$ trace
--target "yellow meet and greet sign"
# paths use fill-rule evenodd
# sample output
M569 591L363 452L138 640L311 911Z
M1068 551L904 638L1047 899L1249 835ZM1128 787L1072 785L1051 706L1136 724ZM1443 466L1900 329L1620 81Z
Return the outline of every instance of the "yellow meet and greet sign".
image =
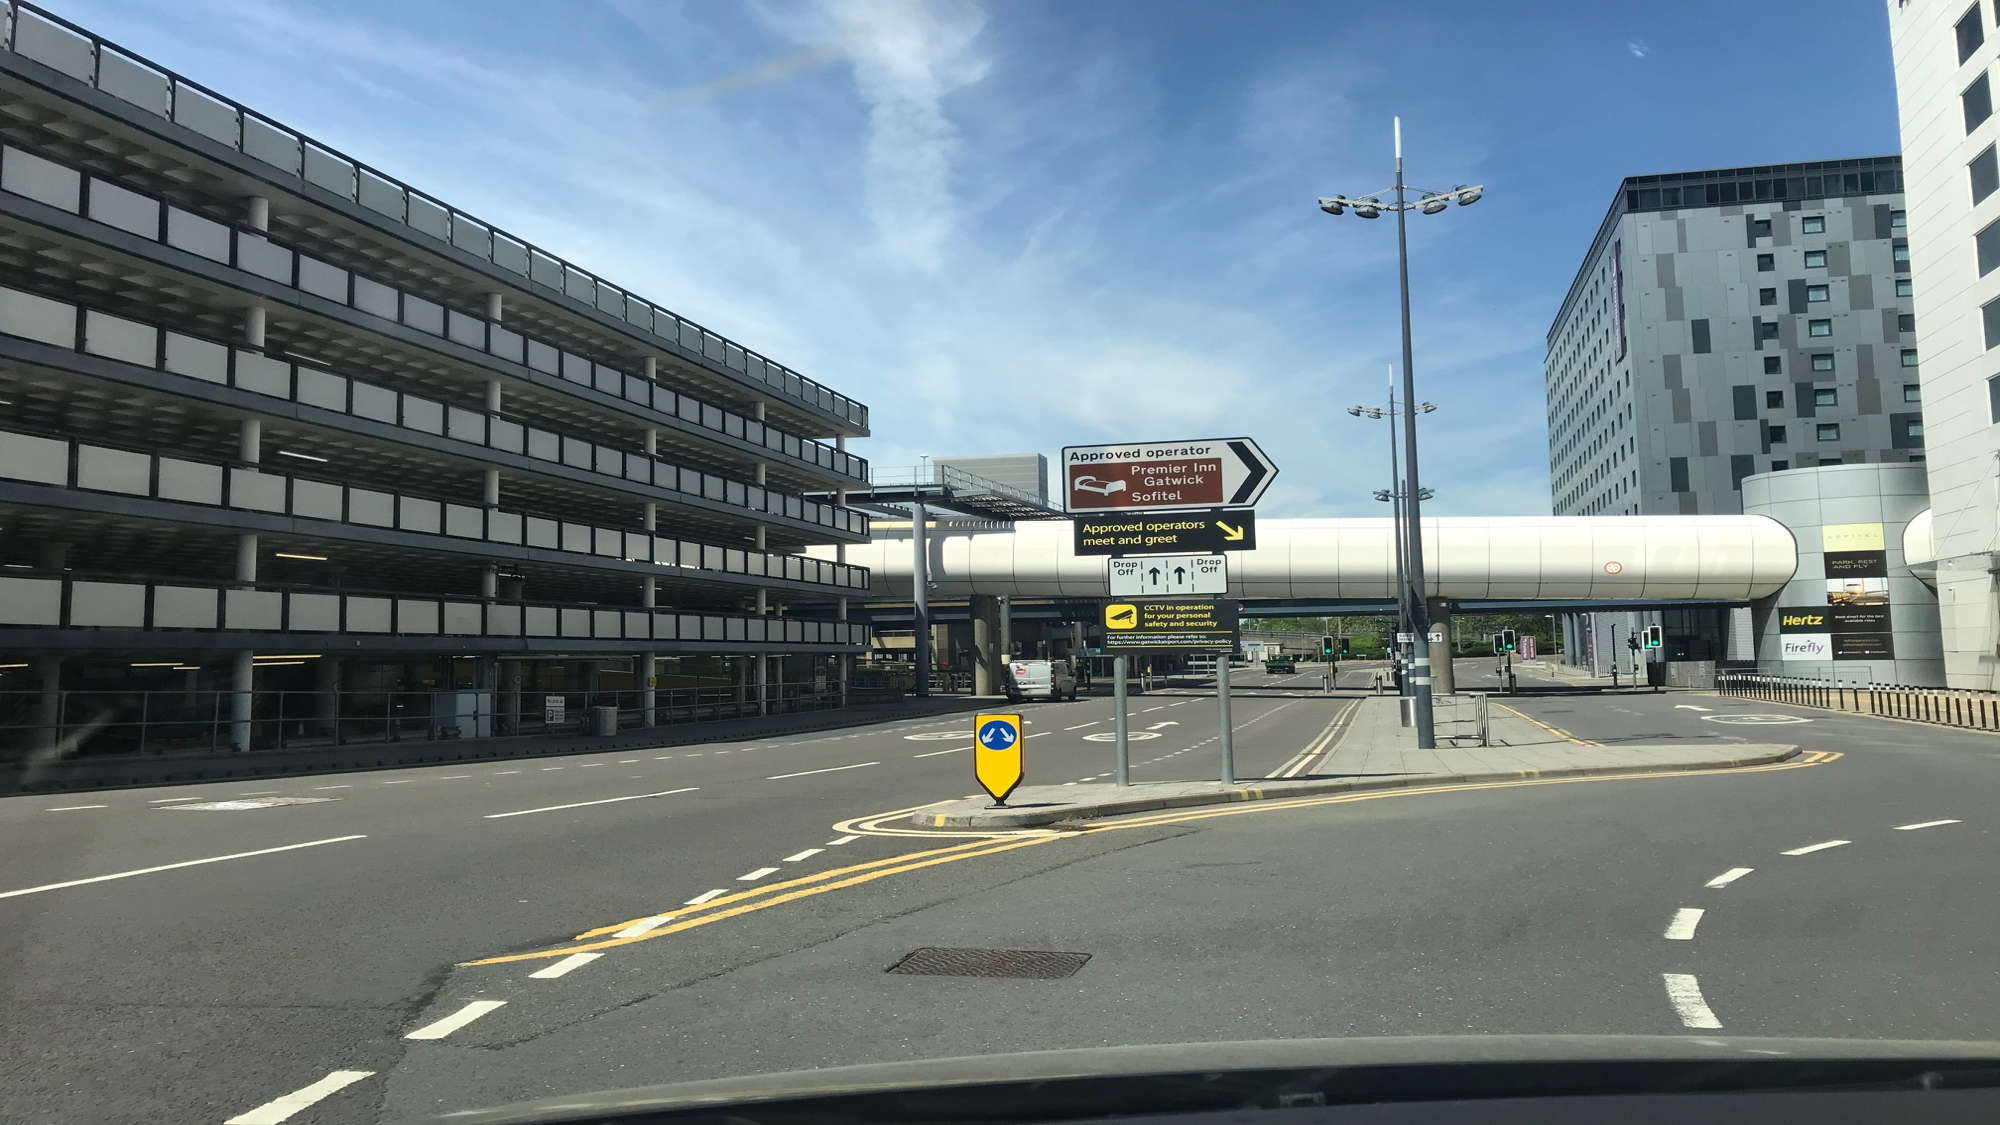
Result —
M998 805L1003 805L1007 797L1024 779L1023 751L1024 739L1022 717L1017 714L977 714L974 725L974 760L976 780Z

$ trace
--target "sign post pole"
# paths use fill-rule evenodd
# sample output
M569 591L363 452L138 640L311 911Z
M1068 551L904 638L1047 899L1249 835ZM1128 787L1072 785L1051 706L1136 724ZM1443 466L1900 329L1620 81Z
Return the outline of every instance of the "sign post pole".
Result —
M1233 671L1229 652L1217 653L1215 662L1221 750L1221 782L1226 786L1236 785L1234 765L1230 686Z
M1115 774L1116 784L1121 787L1129 785L1129 763L1127 693L1128 656L1121 653L1113 658L1113 683L1115 738Z

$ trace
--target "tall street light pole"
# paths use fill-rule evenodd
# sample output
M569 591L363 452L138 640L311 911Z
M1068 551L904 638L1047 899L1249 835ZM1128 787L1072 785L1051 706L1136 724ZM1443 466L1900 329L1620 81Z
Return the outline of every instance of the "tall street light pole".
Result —
M1385 209L1394 211L1397 218L1398 273L1401 319L1404 452L1405 524L1407 528L1407 557L1410 630L1416 637L1411 679L1415 704L1418 748L1436 748L1431 687L1431 669L1426 635L1429 628L1421 516L1420 482L1414 412L1406 407L1416 402L1408 273L1406 214L1413 207L1428 215L1443 212L1451 201L1467 206L1483 196L1483 186L1462 185L1445 192L1426 192L1414 203L1407 200L1399 115L1394 118L1394 203L1385 204L1375 195L1351 199L1341 196L1323 197L1317 202L1322 210L1337 216L1350 206L1361 219L1378 218Z
M1377 420L1387 419L1391 460L1390 488L1376 491L1375 498L1392 503L1392 536L1394 540L1395 575L1395 594L1397 610L1397 632L1407 634L1411 627L1409 591L1406 563L1408 525L1404 515L1404 486L1397 434L1398 419L1405 413L1430 413L1437 409L1436 403L1426 402L1399 408L1396 396L1395 375L1392 367L1389 372L1388 406L1352 406L1347 409L1351 415ZM1406 694L1409 686L1406 677L1400 677ZM1427 499L1433 495L1427 488L1421 497ZM1403 654L1397 649L1399 664Z

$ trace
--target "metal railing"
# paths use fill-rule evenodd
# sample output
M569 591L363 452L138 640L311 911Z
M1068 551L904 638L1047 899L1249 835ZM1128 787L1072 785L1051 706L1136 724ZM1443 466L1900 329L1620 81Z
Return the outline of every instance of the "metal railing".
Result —
M440 253L458 252L488 263L552 303L578 305L662 346L664 350L731 378L757 383L808 409L864 427L868 426L868 408L689 320L632 295L498 227L473 218L340 151L286 127L217 92L33 4L18 0L0 7L6 19L4 48L85 84L128 105L149 112L296 180L300 194L310 199L306 186L325 191L407 231L437 240Z
M1910 686L1863 681L1845 681L1736 672L1717 673L1717 689L1721 694L1970 729L2000 731L2000 693L1956 689Z
M592 735L596 707L615 708L619 731L725 719L824 710L840 706L839 690L810 683L771 683L761 713L754 687L662 687L655 690L649 719L642 690L551 692L524 689L511 694L489 689L418 691L251 691L251 752L511 736ZM0 690L0 761L25 761L53 753L61 760L232 752L232 706L239 693L224 690L74 691L57 692L51 706L43 692Z

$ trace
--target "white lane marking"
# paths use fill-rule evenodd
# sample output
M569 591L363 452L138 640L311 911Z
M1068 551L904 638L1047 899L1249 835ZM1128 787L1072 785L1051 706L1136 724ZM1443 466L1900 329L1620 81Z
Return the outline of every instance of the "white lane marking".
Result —
M448 780L465 779L470 777L473 775L446 775L439 778L441 780Z
M617 764L631 764L639 762L641 759L626 759L622 760L618 760Z
M197 796L183 796L149 800L149 803L157 804L179 802L193 800L200 800L205 798Z
M1955 819L1938 820L1895 826L1894 830L1901 831L1909 831L1960 823L1962 821Z
M524 771L518 770L506 770L504 771L496 771L495 775L510 775L519 774Z
M326 790L348 788L353 786L350 784L339 784L335 785L328 785L313 787L316 790Z
M825 773L879 765L879 762L865 762L822 769L805 771L767 777L766 780L779 780Z
M828 846L841 846L859 839L859 836L849 835L844 835L828 842Z
M372 1076L376 1072L364 1070L334 1070L318 1081L225 1120L224 1125L279 1125L299 1112L359 1080Z
M1687 704L1675 705L1675 709L1685 709L1700 712L1707 712L1712 711L1712 709L1700 706Z
M640 920L614 933L614 937L634 937L642 935L655 929L676 917L672 914L662 914Z
M1684 908L1677 909L1662 937L1669 940L1692 940L1698 925L1705 912L1702 908Z
M267 796L278 795L283 791L252 791L237 795L243 797Z
M924 758L967 751L972 747L956 747L938 751L929 752L913 755L913 758Z
M1161 705L1143 709L1140 713L1148 713L1162 709L1167 705Z
M779 868L771 867L761 867L738 877L737 881L756 881L776 872Z
M443 1038L500 1007L505 1006L506 1001L478 1000L469 1002L458 1011L405 1035L405 1040L435 1040Z
M784 858L783 862L799 862L821 853L825 849L816 847L804 850Z
M563 810L665 796L697 791L699 787L688 787L679 789L565 804L513 811L496 814L485 814L484 819L498 819L543 812Z
M365 839L366 835L358 834L197 859L15 890L0 893L1 899L150 874L176 869L356 840Z
M1096 725L1103 720L1095 720L1083 723L1068 727L1063 728L1064 731L1071 731L1083 729L1089 726Z
M1665 973L1663 976L1668 999L1686 1028L1719 1029L1722 1025L1704 1000L1696 977L1690 974Z
M75 811L106 808L111 806L104 804L92 804L88 805L66 806L52 807L44 810L49 812L71 811Z
M1748 867L1733 867L1704 884L1709 888L1718 888L1726 886L1745 875L1750 873L1755 869Z
M608 763L597 762L599 763L588 763L580 765L579 768L597 768Z
M571 971L599 958L603 954L592 952L585 952L570 955L530 974L532 979L554 979L565 975Z
M398 780L391 780L385 781L382 783L386 785L405 784L410 783L415 779L402 779Z
M714 888L686 901L684 905L701 905L728 892L723 888Z
M540 772L549 772L562 770L566 767L559 766L555 767L542 767Z
M1791 856L1798 856L1845 845L1852 841L1841 839L1834 839L1781 852L1782 855Z
M661 756L657 756L654 760L664 761L669 760L674 756L670 755L663 755Z
M1183 700L1184 701L1173 703L1168 706L1176 707L1184 705L1191 701Z

